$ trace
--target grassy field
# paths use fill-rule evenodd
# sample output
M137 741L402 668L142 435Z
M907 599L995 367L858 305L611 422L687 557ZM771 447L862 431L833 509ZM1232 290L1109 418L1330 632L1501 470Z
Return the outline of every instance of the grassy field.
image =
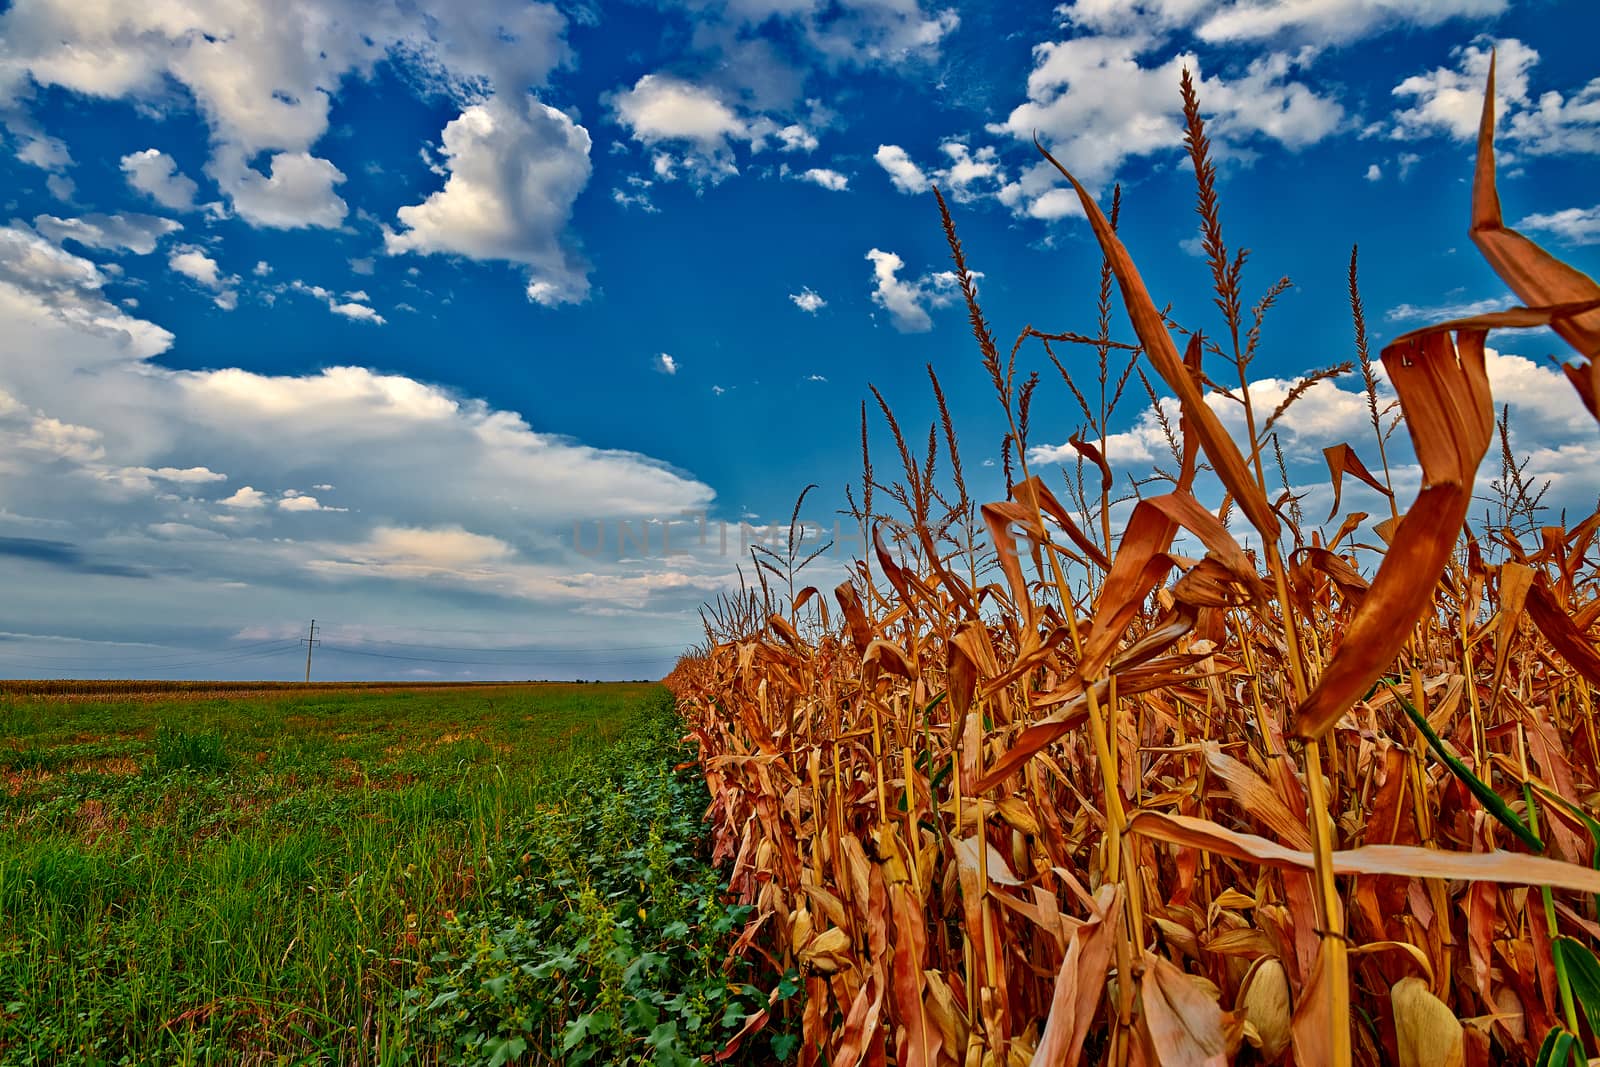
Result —
M0 1058L4 1062L416 1062L461 1055L438 1025L425 1041L405 1016L405 991L424 987L462 928L456 916L491 912L508 881L531 814L557 806L577 775L662 702L660 687L641 684L531 684L450 688L169 688L73 694L69 687L0 687Z

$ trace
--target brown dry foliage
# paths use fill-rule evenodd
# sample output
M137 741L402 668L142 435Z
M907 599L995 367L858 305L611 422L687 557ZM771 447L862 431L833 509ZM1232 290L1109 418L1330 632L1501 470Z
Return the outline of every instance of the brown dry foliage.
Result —
M1532 1061L1551 1027L1571 1026L1591 1051L1595 1040L1560 996L1551 938L1600 942L1592 839L1577 812L1594 813L1600 766L1594 719L1600 672L1600 581L1593 558L1600 512L1568 529L1544 526L1531 546L1515 530L1466 526L1477 470L1497 430L1482 347L1488 328L1553 322L1589 362L1568 372L1582 392L1596 360L1595 284L1502 226L1493 196L1492 81L1475 186L1473 232L1497 270L1533 306L1402 336L1381 354L1425 479L1415 501L1395 500L1352 259L1351 297L1382 478L1345 442L1327 449L1334 489L1347 472L1391 498L1379 545L1355 546L1363 514L1348 515L1333 534L1302 530L1267 484L1245 370L1260 330L1239 347L1241 254L1227 255L1199 110L1186 77L1185 100L1207 250L1228 332L1221 346L1191 331L1183 353L1107 218L1074 180L1104 255L1102 306L1115 279L1145 360L1182 404L1165 494L1140 498L1115 541L1108 520L1115 484L1105 463L1107 352L1132 348L1099 335L1023 333L1022 338L1098 348L1101 410L1072 386L1090 426L1072 442L1099 478L1068 477L1071 511L1027 467L1021 396L968 286L970 320L1011 427L1006 455L1022 467L1007 501L947 504L933 484L934 463L903 452L906 482L888 487L867 471L858 517L875 550L834 593L840 616L809 586L781 606L766 587L723 600L707 616L708 643L669 677L701 747L718 858L731 862L731 891L756 907L740 945L802 975L800 1064L982 1065L1104 1063L1482 1064ZM1400 704L1411 701L1457 757L1529 823L1542 856L1510 834L1437 756ZM1242 450L1205 403L1207 361L1234 365L1251 437ZM873 485L908 509L886 544ZM1193 492L1203 462L1228 494L1213 512ZM1253 529L1258 549L1246 552L1223 520L1234 509ZM941 199L947 234L963 274L965 261Z

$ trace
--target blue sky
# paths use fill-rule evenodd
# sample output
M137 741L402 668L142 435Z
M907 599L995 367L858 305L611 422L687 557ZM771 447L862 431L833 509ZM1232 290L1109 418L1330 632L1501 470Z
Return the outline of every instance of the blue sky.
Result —
M1253 370L1270 403L1300 374L1353 356L1344 282L1351 242L1361 242L1363 290L1375 343L1435 317L1514 302L1467 242L1467 177L1488 48L1500 47L1502 195L1507 218L1592 275L1600 261L1600 78L1591 45L1600 14L1583 0L1080 0L1060 6L900 0L710 0L594 4L480 0L149 0L135 5L22 0L0 7L0 582L0 674L296 677L306 620L323 625L320 677L658 677L698 631L696 605L736 583L737 525L724 555L716 524L783 522L799 489L815 481L805 517L827 527L859 469L858 406L874 382L912 428L932 418L924 364L945 380L976 497L998 499L1001 419L955 296L930 184L949 194L990 321L1008 339L1024 326L1092 332L1098 256L1076 205L1030 145L1034 132L1103 199L1123 185L1123 234L1153 291L1182 320L1214 330L1207 268L1195 252L1192 177L1180 145L1178 71L1195 69L1219 158L1226 238L1251 250L1247 293L1290 275ZM1491 377L1550 504L1586 515L1600 489L1596 429L1545 357L1564 355L1548 330L1496 337ZM1320 448L1343 439L1372 452L1356 381L1314 388L1283 425L1291 478L1326 513ZM1047 469L1079 422L1041 350L1024 350L1024 367L1049 371L1034 416L1035 463ZM1147 404L1128 402L1107 449L1134 475L1160 454ZM677 518L673 552L617 551L618 523ZM573 523L599 520L606 550L574 552ZM838 581L844 561L827 557L816 577Z

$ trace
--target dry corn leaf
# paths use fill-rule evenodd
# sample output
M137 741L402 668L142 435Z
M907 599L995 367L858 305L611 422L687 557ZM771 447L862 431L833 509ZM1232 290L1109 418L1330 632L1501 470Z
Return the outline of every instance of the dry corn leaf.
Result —
M1304 814L1296 815L1266 781L1245 765L1223 752L1215 742L1204 742L1203 749L1207 765L1214 774L1221 779L1246 813L1269 827L1294 849L1307 850L1311 845Z
M1424 487L1397 527L1372 585L1351 618L1338 648L1295 717L1295 734L1305 738L1320 738L1347 709L1366 692L1392 662L1431 600L1466 516L1478 464L1485 455L1493 431L1494 419L1485 365L1482 331L1465 331L1454 345L1446 333L1429 333L1387 346L1382 357L1406 415L1408 429L1423 471Z
M1528 592L1527 601L1528 614L1545 637L1570 665L1592 685L1600 686L1600 652L1596 651L1593 641L1577 628L1572 617L1559 606L1546 580L1541 574Z
M1042 514L1051 517L1062 529L1075 546L1092 562L1102 570L1110 569L1110 562L1098 545L1085 535L1065 508L1036 475L1019 483L1013 488L1012 495L1017 503L1028 509L1035 508Z
M1326 521L1330 521L1339 510L1342 490L1343 475L1349 473L1370 487L1392 499L1393 495L1389 488L1381 482L1367 469L1353 449L1346 442L1325 448L1323 452L1329 470L1333 497L1333 503Z
M1182 971L1164 957L1146 951L1144 957L1145 969L1140 983L1141 1005L1140 1023L1151 1057L1163 1067L1226 1067L1229 1050L1221 1010L1213 993L1203 988L1195 977Z
M1394 875L1451 880L1482 881L1522 885L1542 885L1592 894L1600 892L1600 871L1544 857L1501 851L1467 853L1398 845L1371 845L1332 852L1332 868L1339 875ZM1314 869L1314 859L1311 852L1289 848L1259 836L1230 830L1207 819L1141 810L1129 820L1128 832L1171 843L1286 869Z
M1057 973L1045 1028L1032 1058L1032 1067L1072 1067L1079 1062L1085 1040L1096 1023L1098 1005L1106 982L1121 905L1121 886L1109 884L1099 888L1094 899L1095 913L1073 932L1062 964Z
M1009 865L992 843L984 841L986 868L980 868L978 837L967 837L955 840L953 844L959 862L964 869L974 872L985 869L990 883L1007 886L1019 886L1024 883L1014 875Z
M1183 414L1221 482L1263 538L1272 543L1277 541L1278 523L1264 494L1251 478L1242 454L1215 412L1206 403L1201 388L1180 357L1160 313L1145 286L1133 260L1093 198L1073 176L1035 140L1037 149L1069 182L1077 194L1107 262L1118 282L1129 317L1150 362L1179 398ZM1189 343L1198 355L1200 336L1192 335Z
M1600 287L1588 276L1557 259L1534 242L1504 224L1496 186L1494 151L1495 114L1494 109L1495 61L1491 59L1479 131L1473 189L1471 236L1486 261L1524 303L1533 306L1577 304L1600 299ZM1596 377L1600 370L1600 309L1553 319L1550 326L1589 362L1587 367L1567 371L1592 413L1600 420L1600 411L1595 407ZM1587 390L1581 380L1589 381Z
M927 949L926 913L921 902L905 883L889 886L889 901L894 924L894 953L891 977L896 1016L900 1027L900 1038L897 1042L897 1062L904 1067L936 1067L944 1037L937 1021L929 1010L924 993L925 982L924 971Z
M844 614L851 638L858 654L864 654L873 637L873 628L866 616L855 588L851 582L847 581L838 586L835 591L835 596Z

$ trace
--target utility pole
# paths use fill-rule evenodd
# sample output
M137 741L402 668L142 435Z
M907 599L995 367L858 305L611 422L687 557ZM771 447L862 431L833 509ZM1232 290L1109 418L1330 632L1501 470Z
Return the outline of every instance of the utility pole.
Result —
M310 624L307 638L300 639L307 645L307 652L305 682L309 683L310 677L313 647L321 643L316 637L318 628L314 618Z

